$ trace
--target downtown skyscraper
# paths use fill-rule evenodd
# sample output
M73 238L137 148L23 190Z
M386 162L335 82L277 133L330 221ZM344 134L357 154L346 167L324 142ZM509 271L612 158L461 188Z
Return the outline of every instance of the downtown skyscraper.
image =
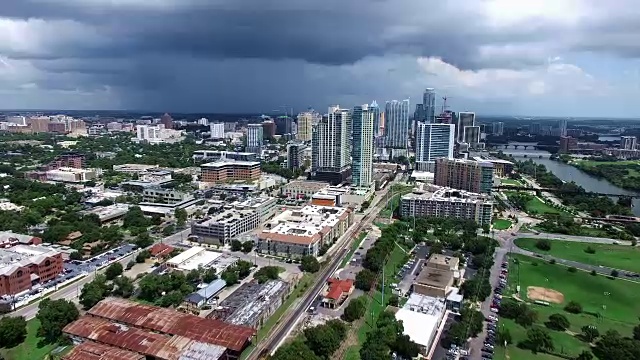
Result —
M407 155L409 140L409 128L410 124L409 119L409 107L410 103L409 98L401 101L394 100L386 102L385 107L385 146L390 149L392 149L393 156Z
M373 182L373 165L374 143L374 119L376 108L367 104L354 107L352 115L353 129L352 175L352 185L357 188L366 189L370 189Z
M263 124L248 124L247 129L247 142L245 151L256 154L260 157L263 145Z
M317 123L321 120L321 115L313 110L307 110L309 111L299 113L297 117L297 140L306 142L311 141L312 137L312 128L313 124Z
M455 124L431 124L422 122L418 122L416 130L415 162L417 171L425 171L434 172L435 166L435 160L441 158L452 159L454 154L455 132Z
M436 114L436 94L435 89L431 88L426 88L423 94L423 117L424 115L423 121L427 123L434 123Z
M465 127L471 127L475 126L475 113L471 112L459 112L457 121L456 132L457 132L456 137L456 141L461 142L459 143L465 142Z
M338 184L346 180L351 172L350 130L352 122L349 109L341 109L338 105L329 107L328 112L320 121L312 126L312 158L311 177L317 180L329 182L333 184Z

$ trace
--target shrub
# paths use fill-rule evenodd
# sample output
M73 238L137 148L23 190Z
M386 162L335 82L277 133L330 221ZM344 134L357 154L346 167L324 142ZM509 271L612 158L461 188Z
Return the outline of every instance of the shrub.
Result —
M614 270L611 271L611 276L613 277L617 277L619 276L619 272L618 271L614 269Z
M596 251L593 247L589 246L588 246L584 251L589 254L595 254L596 252Z
M577 272L577 268L573 267L569 267L567 270L572 273L573 273Z
M551 244L550 240L546 239L541 239L536 242L535 247L539 249L544 251L548 251L551 250Z
M594 270L593 270L589 273L593 276L596 276L597 274L598 273Z
M550 259L549 262L549 264L553 264L552 265L556 263L556 260L554 259Z
M583 310L581 304L575 301L570 301L564 308L564 310L570 313L577 314L581 313Z
M549 316L549 320L544 324L548 327L555 330L562 331L567 330L565 329L569 328L570 324L569 320L564 315L556 313Z

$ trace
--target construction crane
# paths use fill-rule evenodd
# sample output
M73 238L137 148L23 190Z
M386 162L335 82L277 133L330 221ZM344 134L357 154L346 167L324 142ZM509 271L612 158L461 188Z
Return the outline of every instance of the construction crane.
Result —
M447 101L448 97L447 96L443 96L445 97L442 97L443 101L442 105L442 109L441 113L444 113L447 108L448 110L449 106L447 105Z

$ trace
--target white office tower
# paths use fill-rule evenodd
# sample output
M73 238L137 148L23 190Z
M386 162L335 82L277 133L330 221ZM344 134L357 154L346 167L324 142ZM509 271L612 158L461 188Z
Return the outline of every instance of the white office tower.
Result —
M635 150L637 146L637 138L634 136L621 136L620 149L627 150Z
M558 121L559 136L563 137L566 136L567 136L567 121L566 119L562 119Z
M137 141L153 141L160 138L160 129L164 129L164 125L160 124L156 126L148 125L139 125L136 127L137 135Z
M212 140L213 139L220 139L224 138L225 128L225 124L223 123L212 123L208 126L210 126L210 131Z
M396 157L407 154L409 142L409 98L401 101L394 100L386 102L385 109L385 125L386 147L392 149L392 156Z
M466 126L465 125L463 139L464 137L464 142L468 144L472 147L475 148L480 142L481 133L480 126Z
M431 124L418 122L416 132L416 155L415 153L416 169L422 171L434 172L435 168L435 160L439 158L453 158L454 154L455 132L455 124L447 124L433 123Z
M299 113L297 116L297 134L296 138L300 141L311 141L312 137L312 128L313 124L317 123L321 120L322 116L318 113L313 110L308 111Z
M209 120L206 118L199 118L201 119L197 120L197 124L203 126L208 126L209 124Z
M368 190L373 182L373 165L374 143L374 114L375 108L366 104L354 107L352 115L353 129L352 175L352 186Z
M470 126L475 126L475 113L471 112L460 112L458 115L458 121L456 125L456 141L461 142L465 142L464 135L464 131L465 127Z
M497 136L502 136L504 133L504 123L502 122L494 122L492 125L492 135Z
M426 88L423 94L423 110L424 121L428 123L434 123L436 114L436 94L435 89L431 88Z
M26 117L24 116L7 116L5 120L7 123L12 124L18 126L26 126L27 124Z
M247 140L246 151L252 153L256 154L260 157L263 145L263 124L248 124L247 133Z
M346 180L350 173L351 158L350 149L350 133L349 129L351 122L351 116L348 109L340 109L338 105L329 108L328 112L318 123L313 125L312 134L312 162L311 177L317 180L330 182L334 184L338 184Z
M382 136L383 134L381 127L381 115L379 106L375 100L369 106L369 111L373 114L374 124L374 137Z

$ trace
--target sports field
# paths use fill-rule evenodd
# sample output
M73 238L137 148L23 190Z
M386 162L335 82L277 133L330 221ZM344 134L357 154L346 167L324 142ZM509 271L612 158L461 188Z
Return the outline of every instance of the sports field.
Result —
M502 219L495 219L493 222L493 228L496 230L505 230L511 227L512 223L510 220Z
M509 269L508 290L504 292L505 297L516 293L516 286L520 284L519 298L529 303L532 308L538 312L538 320L533 326L542 326L551 314L560 313L566 316L571 324L567 332L548 330L554 341L556 350L570 356L575 356L583 350L588 350L588 345L573 335L581 333L581 327L588 325L596 326L601 334L610 329L615 329L625 336L631 336L633 327L638 323L637 317L628 315L640 313L640 305L637 301L637 295L640 291L640 285L620 279L612 280L602 275L594 276L582 271L569 272L566 267L556 264L550 264L539 259L520 255L511 255ZM499 325L509 329L515 343L506 348L510 359L557 359L549 354L542 358L540 353L535 356L527 351L519 349L514 345L525 338L526 329L507 319L501 319ZM534 299L528 298L527 294L532 295L531 288L535 288L537 295L546 295L561 294L561 303L552 303L548 306L537 305L532 303ZM562 310L569 301L576 301L583 306L583 314L572 314ZM503 357L496 356L495 359L505 359L503 349L496 353Z
M636 272L640 272L640 247L634 247L627 245L604 244L594 243L586 243L558 240L551 240L551 250L547 251L543 251L535 247L538 239L524 238L515 239L515 244L520 248L541 254L545 254L564 259L591 265L602 266L631 271ZM596 252L591 254L584 251L590 246Z

